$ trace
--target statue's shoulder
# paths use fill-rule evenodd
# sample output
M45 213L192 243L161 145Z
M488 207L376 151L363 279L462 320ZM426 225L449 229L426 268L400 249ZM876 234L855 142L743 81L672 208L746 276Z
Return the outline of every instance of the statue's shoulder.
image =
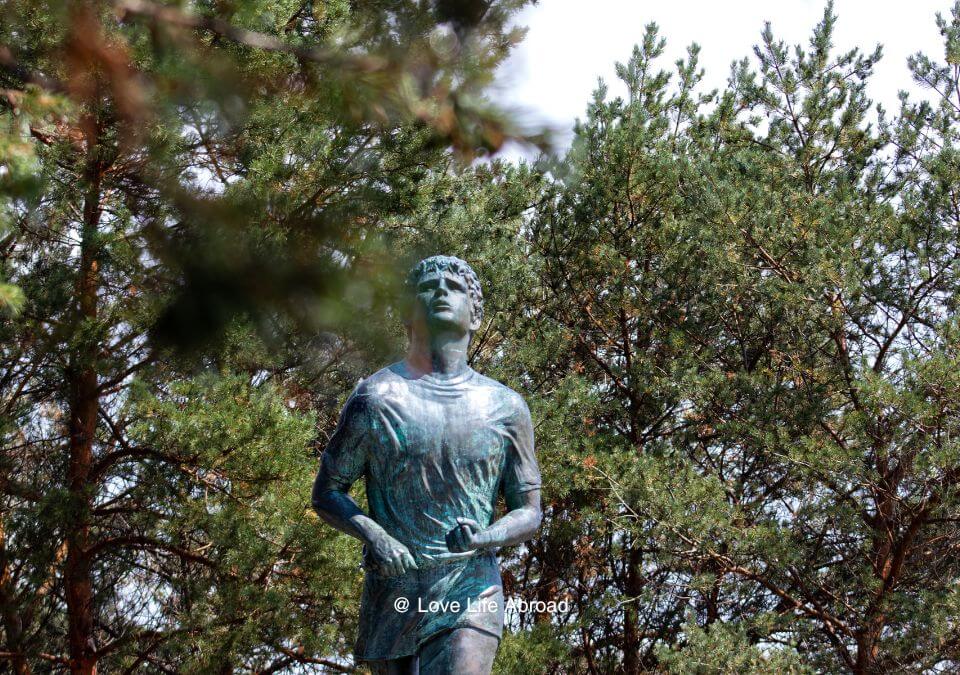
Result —
M499 400L507 404L518 411L523 411L527 409L527 405L522 395L508 386L494 379L477 372L474 381L476 385L487 389Z
M405 380L396 370L396 364L391 364L360 380L350 397L363 398L365 402L375 404L389 397L405 387Z

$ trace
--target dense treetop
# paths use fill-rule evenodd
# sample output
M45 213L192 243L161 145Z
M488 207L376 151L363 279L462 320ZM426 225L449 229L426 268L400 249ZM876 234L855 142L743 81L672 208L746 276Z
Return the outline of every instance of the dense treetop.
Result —
M521 134L483 95L495 68L521 36L510 20L524 2L278 1L173 3L11 1L0 9L0 669L16 672L355 672L351 652L360 582L358 545L319 523L307 506L313 471L340 407L357 380L401 352L395 282L418 256L443 252L470 260L484 283L486 317L472 344L471 363L525 394L534 417L547 514L539 538L501 554L508 597L570 602L565 614L511 612L496 666L503 673L722 672L949 672L960 668L960 452L960 328L956 316L960 212L960 3L938 20L944 48L909 61L928 98L877 111L866 95L880 48L837 50L831 4L806 45L786 46L767 27L720 91L703 91L696 44L673 66L662 63L663 39L651 24L617 72L628 93L614 98L600 85L567 153L520 165L473 161Z

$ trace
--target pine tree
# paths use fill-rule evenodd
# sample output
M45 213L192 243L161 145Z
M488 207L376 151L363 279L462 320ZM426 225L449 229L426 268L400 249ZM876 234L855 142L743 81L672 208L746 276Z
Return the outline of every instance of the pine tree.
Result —
M532 543L523 593L574 598L574 616L543 622L524 639L544 655L543 672L636 672L659 669L687 672L905 672L954 669L958 661L956 624L957 453L952 439L956 418L956 264L955 155L957 66L953 64L960 6L939 23L946 42L947 64L918 55L911 62L915 78L931 88L934 104L905 101L895 118L882 110L874 123L865 91L880 50L836 52L832 42L836 18L829 4L807 47L788 49L767 26L751 61L735 63L724 91L701 93L695 45L671 75L655 66L664 46L652 26L628 62L617 68L628 95L611 99L601 85L567 157L550 168L556 182L546 189L527 232L540 300L534 311L547 355L505 350L541 389L541 448L548 488L544 536ZM536 647L544 628L568 647L564 656ZM522 344L529 336L517 332L507 344Z
M368 355L386 348L370 328L388 293L381 228L413 210L418 185L430 171L496 148L512 134L508 122L482 99L483 87L518 35L506 27L519 2L486 3L482 12L410 2L293 2L195 3L191 9L143 1L41 3L19 0L0 9L0 158L3 339L0 390L3 404L0 569L4 656L18 673L66 667L72 672L276 672L308 667L348 671L358 552L314 521L306 497L323 437Z

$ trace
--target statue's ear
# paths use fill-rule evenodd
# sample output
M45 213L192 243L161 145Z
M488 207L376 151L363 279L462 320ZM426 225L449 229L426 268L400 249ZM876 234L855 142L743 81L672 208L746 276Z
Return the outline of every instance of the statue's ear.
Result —
M482 314L475 311L471 310L471 314L470 331L473 332L477 331L482 325Z

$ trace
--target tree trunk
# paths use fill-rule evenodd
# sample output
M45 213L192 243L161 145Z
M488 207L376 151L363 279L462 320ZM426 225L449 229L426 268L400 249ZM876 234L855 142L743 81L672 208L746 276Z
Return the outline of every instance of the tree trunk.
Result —
M99 345L85 330L84 335L73 354L67 372L70 411L69 440L68 487L74 516L66 536L67 554L64 572L65 593L68 613L68 643L71 672L80 675L96 675L97 661L94 627L93 589L89 551L92 501L95 491L89 481L93 458L93 449L99 403L96 361ZM101 210L100 199L101 166L97 159L98 147L95 141L88 144L87 190L84 202L80 250L80 262L76 288L78 312L77 322L80 329L97 318L97 294L99 279L97 236Z
M640 642L638 621L639 615L637 600L635 600L641 593L643 584L640 570L641 558L640 549L630 546L627 551L625 592L630 601L624 607L623 666L625 675L635 675L641 671L640 656L639 652Z

